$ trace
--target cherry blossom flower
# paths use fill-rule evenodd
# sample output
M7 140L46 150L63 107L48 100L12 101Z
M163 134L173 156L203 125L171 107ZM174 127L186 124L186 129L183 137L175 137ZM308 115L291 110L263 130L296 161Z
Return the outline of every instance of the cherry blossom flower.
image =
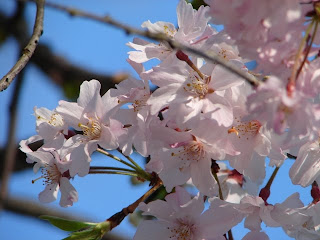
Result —
M282 226L284 231L291 237L298 240L302 240L307 239L314 240L319 239L320 235L319 229L320 223L320 204L313 204L303 207L303 205L299 208L287 212L290 217L289 219L286 215L282 216L279 214L278 218L286 219L287 223ZM292 212L296 215L290 216L290 212Z
M257 60L261 67L268 74L271 70L271 73L286 76L291 73L288 70L289 63L295 55L302 37L301 33L304 28L304 12L302 4L297 0L289 0L283 1L281 5L276 1L271 1L267 0L258 2L251 0L238 1L230 0L206 0L206 3L211 7L209 12L213 22L219 24L224 24L225 30L235 41L239 48L241 54L251 59Z
M258 235L264 236L266 234L256 233L261 231L261 222L263 221L267 226L272 227L282 227L285 229L294 229L298 227L308 219L305 213L302 212L303 204L299 198L299 193L295 193L290 196L281 204L278 203L274 205L266 204L262 198L253 196L245 196L237 207L240 212L247 215L244 223L245 227L249 229L253 232L252 235L255 235L254 232Z
M282 134L289 129L287 137L284 141L288 143L295 137L300 137L309 136L310 140L315 138L318 135L316 127L319 123L319 113L316 106L298 90L294 91L292 96L288 96L284 83L278 78L274 76L270 76L265 83L260 84L256 92L250 95L247 102L250 118L258 120L263 123L266 123L267 129L273 129L274 132L278 134Z
M177 41L188 45L192 44L195 48L199 43L201 44L211 35L216 32L208 25L209 18L206 14L209 8L201 6L197 11L193 9L192 5L183 0L180 0L177 7L178 25L178 31L172 23L166 22L160 22L152 23L148 20L142 24L142 27L147 28L149 32L158 33L163 33ZM127 45L138 51L129 51L129 59L138 63L142 63L154 58L157 58L165 62L164 65L168 65L177 60L175 52L168 44L164 43L155 44L141 39L135 38L133 42Z
M57 136L56 135L61 133L66 134L68 133L68 127L64 121L63 117L58 113L55 110L51 111L45 108L36 108L35 106L34 110L36 118L36 129L39 135L43 137L45 139L52 139Z
M110 90L101 97L100 94L100 83L96 80L92 80L83 82L80 88L80 93L76 104L64 101L60 101L56 111L62 115L68 125L74 128L75 130L84 132L82 134L78 134L70 138L75 144L80 144L73 154L77 156L78 160L82 162L82 164L76 164L82 169L77 169L76 167L72 167L72 175L78 174L82 176L86 175L89 169L89 163L91 160L89 156L98 148L98 145L106 149L116 149L119 145L118 138L122 135L126 133L126 131L120 122L111 118L112 114L116 111L117 99L110 96Z
M216 120L219 124L227 127L231 125L233 120L233 113L231 105L232 99L232 94L227 95L225 93L227 89L241 85L244 81L220 66L216 66L213 70L209 68L205 72L211 75L210 76L206 75L200 76L194 70L181 69L178 65L164 70L163 68L153 68L154 71L148 75L152 82L160 85L160 88L155 91L151 96L148 101L151 106L151 114L156 114L162 109L169 107L168 114L170 116L179 123L184 123L188 122L192 125L196 125L199 120L203 117L210 119ZM164 86L165 82L168 84Z
M301 147L298 154L297 158L291 168L289 174L293 184L298 184L304 187L309 186L314 181L319 182L320 170L320 153L319 140L314 142L308 142Z
M189 240L218 240L223 239L223 235L233 226L242 220L241 214L236 217L237 210L229 206L214 202L215 208L204 211L203 196L199 194L195 197L191 198L188 192L184 189L180 187L176 187L176 192L166 196L165 201L157 200L148 204L140 203L139 208L143 211L143 215L148 215L155 216L158 220L143 220L139 225L133 240L153 239L157 240L164 239L174 239L178 240L182 239ZM225 215L225 221L220 218ZM230 216L234 217L231 220Z
M148 156L148 150L147 143L150 137L150 131L148 127L152 121L156 121L156 117L150 115L150 106L147 102L151 94L149 84L149 82L145 79L140 80L130 77L126 80L116 85L116 89L110 89L110 96L117 98L118 100L119 107L125 105L128 107L120 109L114 114L114 119L116 119L126 126L128 133L125 137L125 141L120 141L120 147L125 155L131 155L133 145L137 152L144 156ZM129 60L127 60L140 76L144 70L143 65Z
M48 203L56 200L59 189L61 193L60 206L65 207L72 206L74 202L78 202L78 194L74 187L70 183L71 176L69 171L71 166L70 153L70 148L64 148L56 150L54 149L44 149L42 148L35 152L27 152L27 162L30 163L36 162L33 169L35 173L41 168L42 175L37 179L32 181L32 184L38 180L42 179L45 186L45 188L39 195L39 200L44 203Z
M265 158L270 154L271 144L268 132L264 128L260 122L256 120L247 121L243 121L241 117L245 116L245 112L239 108L235 108L235 119L232 127L228 129L228 137L233 145L237 151L242 152L238 155L228 157L229 162L231 167L235 168L239 172L244 175L250 178L254 182L261 182L265 177Z
M65 136L68 136L68 126L64 121L61 115L54 110L52 111L48 109L44 108L38 108L34 107L34 114L36 118L36 130L38 134L30 137L26 140L20 141L20 150L26 153L29 152L34 152L29 148L29 144L39 141L43 141L42 147L56 147L57 149L61 148L64 142Z
M218 192L217 184L212 174L211 163L212 165L212 159L221 160L225 158L226 153L233 155L240 153L233 149L232 145L222 137L224 133L223 129L219 130L218 126L213 122L209 120L202 120L198 127L191 130L192 131L181 132L168 128L158 128L158 130L154 129L152 133L163 139L167 139L168 144L156 152L151 154L152 164L158 166L155 162L161 161L163 168L158 173L169 193L173 187L184 184L191 178L194 185L198 188L200 192L208 196L215 196ZM208 131L208 128L214 131Z

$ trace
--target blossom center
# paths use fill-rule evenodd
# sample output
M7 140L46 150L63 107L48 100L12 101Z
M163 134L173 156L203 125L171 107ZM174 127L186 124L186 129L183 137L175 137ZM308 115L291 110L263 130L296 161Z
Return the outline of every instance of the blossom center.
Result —
M281 119L281 123L284 123L285 119L294 112L293 109L281 103L278 108L278 112L282 112L284 117L284 118Z
M212 93L215 91L213 89L209 88L208 84L210 80L210 78L209 77L205 77L205 79L201 79L201 78L194 74L190 74L190 75L186 80L185 84L183 88L185 91L190 93L196 97L203 99L207 93Z
M183 221L179 220L178 219L177 225L173 226L174 227L169 227L170 231L172 235L169 236L169 239L184 240L190 240L194 239L194 234L195 228L194 224L187 223Z
M134 102L132 104L134 111L134 112L138 112L140 110L144 107L147 106L147 100L149 99L150 95L148 94L144 94L141 98L134 100Z
M170 26L164 25L163 28L163 32L169 37L173 38L176 33L176 30L169 27Z
M261 126L261 124L259 121L255 120L254 120L247 122L240 122L236 117L236 121L240 123L239 124L235 126L232 126L228 131L229 135L231 133L235 133L238 137L239 138L244 137L248 140L250 140L248 139L257 135Z
M193 160L198 161L204 158L205 157L205 153L203 145L201 142L196 141L195 137L194 136L194 140L187 143L180 148L177 153L173 153L170 155L175 156L176 156L180 159L188 162Z
M101 132L102 130L100 122L96 119L89 118L89 120L85 125L81 123L78 124L78 125L82 130L84 135L88 137L91 141L92 140L100 138Z
M227 58L227 50L226 50L222 48L221 49L218 53L220 56L226 60L230 60Z
M50 124L57 127L61 127L65 124L64 123L63 119L61 115L57 113L53 113L55 114L52 114L50 120L47 122Z
M35 183L37 180L42 179L43 179L44 186L45 185L49 185L53 184L58 183L62 175L57 166L55 165L57 164L45 164L43 168L41 170L42 175L38 178L34 180L32 180L32 183Z
M39 115L36 116L38 121L39 120L46 122L51 125L55 127L62 127L64 125L64 121L62 116L61 115L57 113L53 113L50 117L50 119L45 118Z

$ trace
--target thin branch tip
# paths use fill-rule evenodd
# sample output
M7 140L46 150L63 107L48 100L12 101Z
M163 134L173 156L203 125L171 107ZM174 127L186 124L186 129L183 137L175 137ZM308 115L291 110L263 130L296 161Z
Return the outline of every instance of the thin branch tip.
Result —
M37 11L32 35L28 43L24 48L22 51L22 55L16 63L6 75L1 78L0 82L0 91L6 90L15 78L27 64L32 56L36 48L40 38L43 32L43 28L44 10L45 0L37 0L36 3L37 7Z

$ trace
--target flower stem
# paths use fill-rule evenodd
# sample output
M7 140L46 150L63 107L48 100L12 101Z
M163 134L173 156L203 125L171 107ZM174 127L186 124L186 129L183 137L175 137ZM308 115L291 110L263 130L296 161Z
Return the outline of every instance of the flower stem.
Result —
M233 236L231 228L228 232L228 240L233 240L234 239Z
M98 170L116 170L129 172L136 173L136 171L129 169L117 167L112 167L96 166L92 166L91 165L90 170L100 171Z
M120 149L118 149L119 154L120 153L132 163L137 169L141 169L142 171L142 168L129 156L124 155Z
M302 53L307 40L310 32L312 29L314 22L313 20L308 26L304 36L300 43L298 51L295 57L295 61L294 64L288 84L289 85L295 86L295 81L297 76L297 72L300 60L299 62L299 60Z
M225 200L224 199L221 186L220 182L217 175L216 171L212 170L212 173L218 185L219 191L219 197L221 200Z
M276 167L271 176L265 187L265 188L269 188L269 190L271 186L274 179L277 174L280 167Z
M89 174L113 174L126 175L136 177L138 177L138 174L129 172L114 171L100 170L102 171L93 170L89 170Z
M120 162L126 165L135 170L138 170L135 166L123 160L118 157L117 157L110 153L100 148L98 148L97 151L109 157L114 159L115 160Z
M135 167L136 171L142 178L147 180L150 181L152 176L143 169L141 168L139 164L138 164L129 156L124 155L120 149L118 149L119 153L120 153L132 163Z
M306 61L310 51L315 38L318 26L318 22L316 19L311 40L306 50L304 58L298 70L296 75L296 79L297 79Z

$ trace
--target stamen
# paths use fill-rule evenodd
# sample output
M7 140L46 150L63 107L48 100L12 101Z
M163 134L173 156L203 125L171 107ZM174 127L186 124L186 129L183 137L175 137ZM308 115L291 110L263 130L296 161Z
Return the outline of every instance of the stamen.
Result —
M188 162L193 160L198 161L204 158L205 154L205 152L202 143L201 143L197 141L192 141L184 145L182 149L177 152L179 153L171 153L171 156L180 158L180 159Z
M85 136L86 136L91 140L100 138L101 132L102 131L101 127L100 122L94 119L90 118L89 117L89 122L85 125L81 123L78 124L78 125L82 130Z
M176 30L174 29L169 28L169 26L165 25L163 26L164 32L165 34L170 37L173 38L174 34L175 36Z
M33 180L32 179L32 184L33 184L38 180L44 178L44 176L40 176L40 177Z
M40 177L33 180L32 179L32 184L34 184L37 180L42 179L43 179L43 184L45 185L49 185L54 183L58 183L62 175L58 169L59 168L55 165L57 164L48 165L50 164L45 164L43 168L41 170L42 175Z
M132 105L134 109L134 112L138 112L140 110L145 106L147 106L147 103L146 103L150 96L150 94L144 94L141 98L134 101Z
M168 239L185 240L192 240L195 234L194 233L196 230L196 228L194 224L186 223L182 220L178 220L178 221L177 225L172 227L168 227L172 235L168 237L170 238Z
M237 120L239 123L238 125L234 126L233 126L229 129L228 130L228 134L233 133L234 133L239 137L237 138L246 137L247 140L249 140L249 138L253 137L258 133L261 126L261 124L259 121L255 120L253 120L249 122L244 122L244 123Z
M233 133L235 133L238 137L239 132L232 126L233 127L228 130L228 134Z
M206 96L205 95L209 93L209 94L214 92L214 90L210 88L209 88L208 84L210 81L210 77L206 77L205 80L201 79L195 75L194 74L190 74L188 78L186 79L185 86L182 88L186 91L202 99Z
M55 113L51 115L51 119L47 122L51 125L56 126L63 126L64 124L64 123L63 119L61 115L57 113Z
M50 119L45 118L40 115L36 115L37 120L45 122L51 125L56 127L60 127L64 125L64 121L61 115L57 113L53 113L50 118Z

